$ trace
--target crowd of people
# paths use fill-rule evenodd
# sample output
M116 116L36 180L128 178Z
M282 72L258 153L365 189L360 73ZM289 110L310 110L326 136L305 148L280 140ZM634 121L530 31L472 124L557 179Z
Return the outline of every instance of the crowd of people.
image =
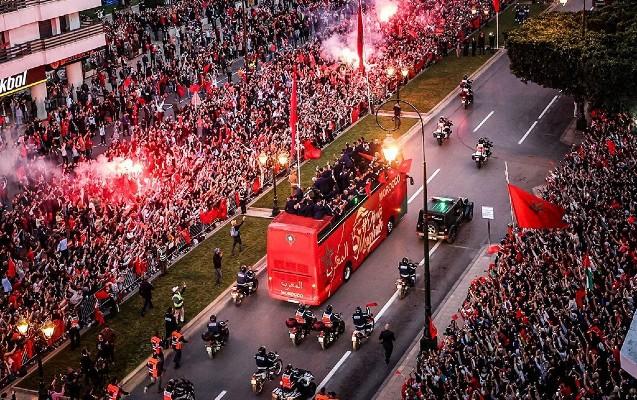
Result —
M418 372L422 382L414 387L426 398L451 399L631 399L637 397L637 382L620 368L620 350L635 311L637 287L637 177L637 146L635 126L626 115L609 116L595 112L595 118L582 144L567 155L559 167L549 174L543 195L546 199L563 207L568 228L560 230L511 230L502 241L494 263L490 265L487 275L472 282L466 299L460 311L461 323L455 318L442 337L437 349L421 352L418 362Z
M85 299L110 299L116 303L129 286L127 280L132 271L138 278L166 263L166 253L197 243L192 230L202 224L201 214L214 212L214 219L225 219L235 206L236 192L272 178L256 161L260 152L275 153L290 148L289 101L293 71L298 75L300 139L322 147L369 109L367 104L381 101L394 84L384 71L390 66L408 68L410 77L454 47L477 27L472 8L491 9L491 1L446 0L403 3L398 13L387 22L378 21L373 2L365 2L365 28L370 33L367 75L358 73L356 61L339 59L325 43L355 31L357 1L263 1L246 11L226 1L183 0L137 13L116 13L112 24L107 24L107 49L97 62L97 72L89 81L76 88L54 83L55 96L66 99L49 111L46 121L29 123L19 136L2 131L2 170L9 184L0 186L0 261L3 284L0 336L0 378L5 382L20 372L22 361L35 355L29 339L39 335L38 327L49 319L69 329ZM322 188L323 177L346 165L344 176L355 178L347 157L317 174L318 192L340 190L330 213L342 213L351 191L358 192L367 178L356 177L352 183ZM82 323L104 320L99 308L80 318ZM29 319L31 328L26 335L17 334L16 325L23 318ZM247 65L235 72L237 58L247 54ZM57 329L57 339L65 329Z

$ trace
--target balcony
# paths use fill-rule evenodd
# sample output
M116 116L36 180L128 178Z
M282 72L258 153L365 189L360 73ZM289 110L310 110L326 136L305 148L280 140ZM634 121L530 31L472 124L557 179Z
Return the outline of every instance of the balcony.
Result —
M80 28L69 32L44 39L40 39L34 40L10 47L6 49L0 49L0 77L9 76L18 73L25 71L24 70L48 64L88 51L101 47L105 45L105 35L103 26L101 22L91 22L87 23L83 23Z
M0 31L4 31L17 28L24 25L86 10L101 6L101 0L0 0Z

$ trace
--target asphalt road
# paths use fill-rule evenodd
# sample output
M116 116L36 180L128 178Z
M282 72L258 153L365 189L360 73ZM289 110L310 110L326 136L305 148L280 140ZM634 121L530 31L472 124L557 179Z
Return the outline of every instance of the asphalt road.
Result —
M411 174L417 183L409 188L410 204L409 211L390 237L381 245L353 275L350 281L328 300L336 310L345 314L347 327L346 334L328 350L322 351L314 335L295 349L290 342L284 320L294 314L295 305L268 298L264 275L260 276L261 286L256 296L249 298L239 309L226 300L212 310L222 319L230 320L231 339L214 361L207 358L200 336L208 317L199 321L187 337L190 341L184 352L181 370L175 370L171 365L172 356L168 357L164 382L171 377L186 377L194 382L198 399L252 399L249 380L255 368L253 355L260 344L279 352L284 362L313 371L318 385L330 373L327 389L337 392L342 399L370 399L422 327L423 290L417 288L403 300L396 300L387 306L377 325L377 336L383 323L389 323L397 338L391 364L385 366L381 347L375 339L367 343L357 352L351 354L351 315L355 306L377 301L374 312L378 313L394 294L398 260L404 256L419 261L423 259L423 242L415 234L416 217L423 199L420 188L423 181L420 134L415 134L404 143L405 158L414 158ZM486 222L480 218L482 205L495 207L495 219L491 225L491 236L494 241L503 235L511 218L505 180L505 164L512 182L529 190L543 182L547 172L568 148L559 141L573 111L573 102L553 90L541 88L534 84L524 84L511 75L508 68L508 58L504 55L474 82L476 101L468 110L462 109L459 99L455 98L442 110L455 124L452 138L440 148L431 136L436 118L425 126L429 195L463 195L475 202L475 219L461 228L457 241L452 245L429 242L432 250L431 265L432 296L433 308L437 307L487 239ZM488 136L494 143L494 158L479 171L470 157L479 136ZM159 398L154 389L143 395L142 389L146 374L144 370L131 381L133 397L144 399ZM269 382L262 397L267 398L277 382ZM418 285L422 288L422 269L419 269ZM332 374L333 367L340 362L340 367Z

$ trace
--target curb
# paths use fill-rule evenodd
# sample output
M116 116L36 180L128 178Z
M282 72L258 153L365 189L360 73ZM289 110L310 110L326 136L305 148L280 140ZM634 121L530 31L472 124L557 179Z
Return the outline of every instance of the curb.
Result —
M193 326L198 324L202 318L212 311L211 310L217 306L223 301L228 299L228 296L234 285L232 283L210 303L181 328L185 335ZM120 381L122 386L129 384L142 369L146 368L146 362L142 362L126 376ZM262 275L266 268L266 255L261 258L253 265L257 266L256 276ZM164 351L165 355L166 356L173 352L170 348Z
M392 380L398 375L403 376L402 373L406 368L407 361L415 357L419 350L420 335L417 335L411 343L408 348L382 383L374 395L371 400L383 400L383 392L389 385ZM432 320L434 320L434 324L438 325L435 320L438 315L462 282L480 258L484 256L489 246L485 244L476 254L458 279L447 293L432 315Z

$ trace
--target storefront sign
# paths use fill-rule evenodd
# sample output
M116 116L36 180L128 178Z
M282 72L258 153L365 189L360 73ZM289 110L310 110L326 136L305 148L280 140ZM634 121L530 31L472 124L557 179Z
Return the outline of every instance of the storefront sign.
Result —
M0 97L2 97L17 92L46 81L45 70L43 66L35 68L23 72L6 77L0 79Z
M70 57L65 58L48 64L47 68L54 70L67 65L75 62L83 60L87 58L98 52L95 50L89 50L91 51L86 51L75 55Z

